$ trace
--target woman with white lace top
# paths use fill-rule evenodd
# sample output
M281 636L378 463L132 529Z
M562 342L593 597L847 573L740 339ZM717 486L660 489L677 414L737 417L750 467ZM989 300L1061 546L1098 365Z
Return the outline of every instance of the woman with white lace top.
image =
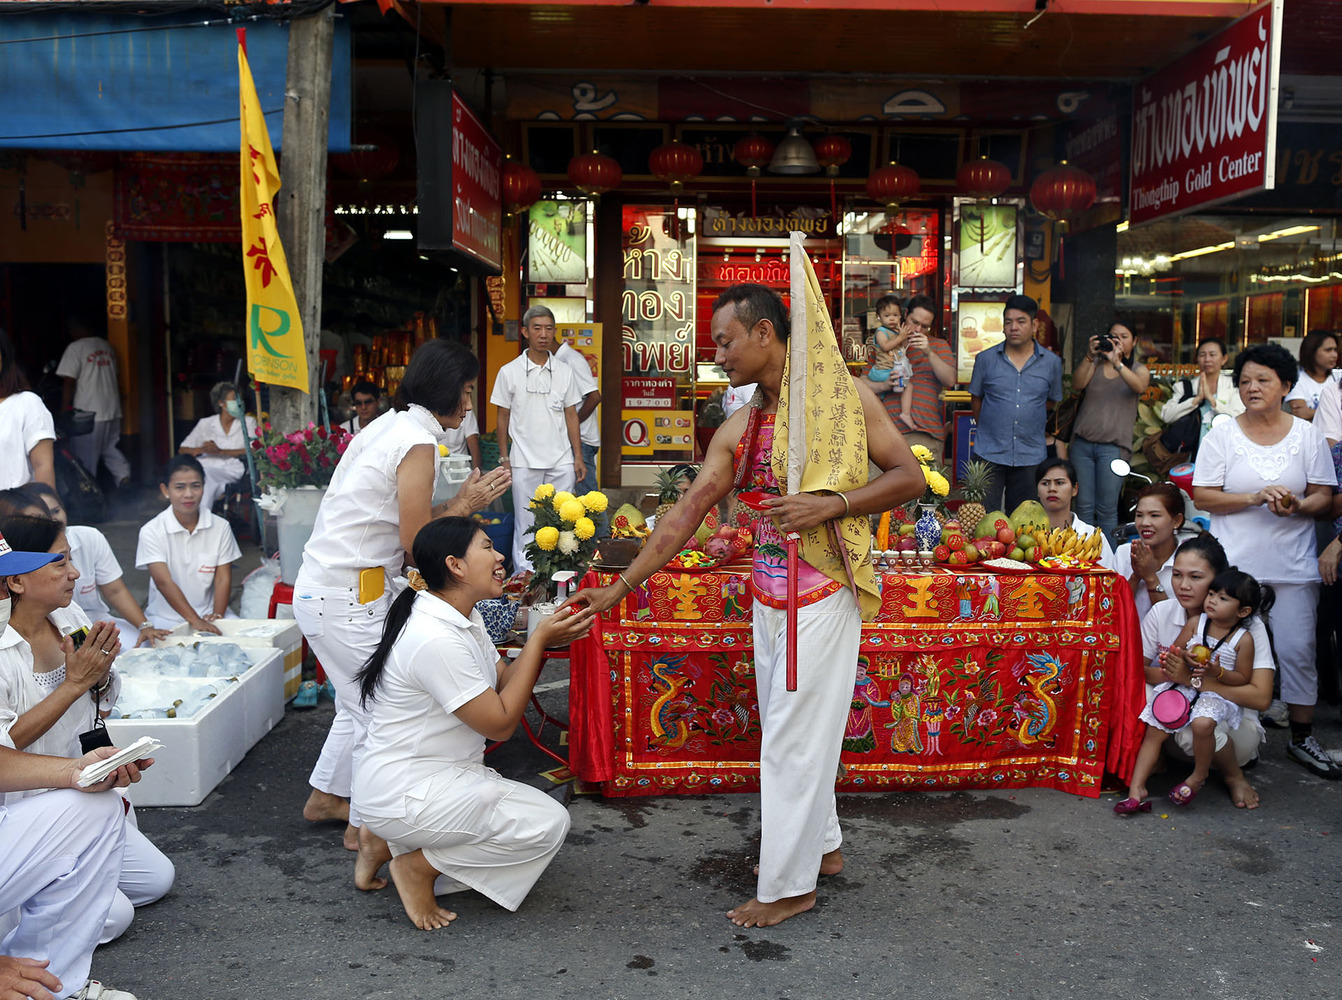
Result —
M1277 600L1272 617L1283 700L1289 708L1291 739L1288 756L1320 776L1331 779L1342 778L1342 771L1312 737L1312 722L1317 695L1316 620L1320 583L1315 544L1314 518L1329 513L1336 477L1327 443L1320 432L1307 421L1285 412L1281 406L1299 376L1296 360L1277 344L1256 344L1239 353L1233 376L1246 410L1241 416L1214 426L1201 442L1194 474L1194 502L1212 515L1211 531L1222 543L1231 564L1276 588Z

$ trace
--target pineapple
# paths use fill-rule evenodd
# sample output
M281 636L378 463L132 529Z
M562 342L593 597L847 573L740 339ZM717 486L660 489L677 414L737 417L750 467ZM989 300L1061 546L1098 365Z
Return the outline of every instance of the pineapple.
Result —
M972 460L965 464L961 490L966 502L961 505L958 512L960 522L968 532L973 532L986 515L986 510L983 505L992 477L991 467L984 461Z
M657 482L659 504L655 510L654 517L658 520L674 506L681 496L680 483L684 477L683 470L678 467L658 471Z

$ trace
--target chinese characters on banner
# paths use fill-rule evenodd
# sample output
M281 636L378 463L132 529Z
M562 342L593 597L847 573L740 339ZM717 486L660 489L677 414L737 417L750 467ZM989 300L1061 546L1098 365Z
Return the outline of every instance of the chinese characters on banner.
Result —
M238 65L241 132L240 189L242 237L247 305L246 345L249 371L259 381L309 391L309 376L302 324L273 210L273 200L281 184L265 120L261 110L245 50L245 29L239 29Z

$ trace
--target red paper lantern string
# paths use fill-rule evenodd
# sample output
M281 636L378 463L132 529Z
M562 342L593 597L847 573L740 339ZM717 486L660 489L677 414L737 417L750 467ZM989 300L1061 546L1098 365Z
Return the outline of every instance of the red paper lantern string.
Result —
M987 201L997 197L1004 193L1010 185L1010 171L1005 165L981 155L977 160L964 162L957 173L957 186L963 193L980 201ZM985 227L981 226L979 234L980 250L983 251L984 231Z
M536 172L526 164L519 163L509 158L504 163L502 180L503 200L505 210L509 216L514 216L528 209L539 199L542 192L542 184Z
M582 192L598 200L602 194L619 187L623 177L622 170L617 161L606 155L594 151L573 158L568 165L567 174L569 181Z
M697 149L683 142L676 141L656 147L649 156L649 168L654 176L668 184L674 197L673 238L679 241L679 195L683 190L685 182L698 178L703 168L703 157Z
M1085 171L1075 167L1062 160L1057 166L1045 172L1036 178L1030 189L1030 200L1035 209L1058 225L1056 258L1059 263L1059 276L1065 279L1065 265L1063 261L1063 240L1071 217L1090 208L1094 204L1097 194L1095 179Z
M920 179L917 173L909 168L893 162L875 171L868 179L865 186L867 195L884 206L888 215L887 228L893 235L894 215L902 202L916 195L920 187Z
M831 216L837 227L837 203L835 179L838 175L841 167L852 157L852 145L844 136L836 134L827 134L816 142L814 148L817 160L829 179L831 199Z
M756 217L756 180L761 175L761 171L772 159L775 149L774 144L764 137L753 133L739 140L733 148L733 158L735 162L744 167L751 182L751 210L752 218Z

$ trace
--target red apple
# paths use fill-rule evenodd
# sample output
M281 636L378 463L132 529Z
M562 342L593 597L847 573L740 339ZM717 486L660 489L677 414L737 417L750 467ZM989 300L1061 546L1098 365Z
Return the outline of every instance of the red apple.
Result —
M996 536L997 540L1007 546L1014 544L1016 540L1015 532L1008 526L999 529Z

